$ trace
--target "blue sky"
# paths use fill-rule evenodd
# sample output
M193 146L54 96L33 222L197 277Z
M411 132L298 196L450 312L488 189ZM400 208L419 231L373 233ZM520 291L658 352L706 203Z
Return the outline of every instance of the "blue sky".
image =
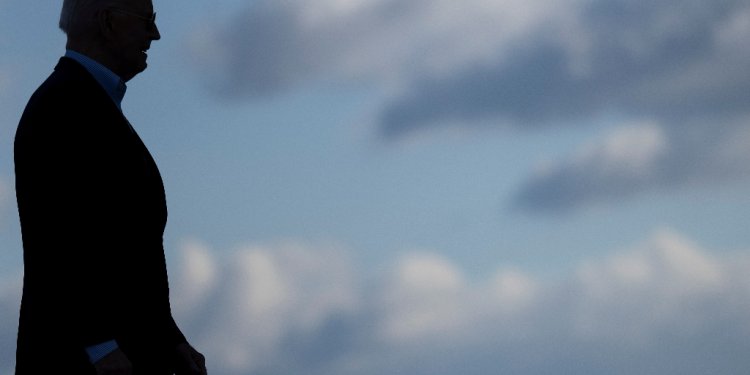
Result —
M165 236L176 316L219 374L336 374L579 373L634 374L745 373L750 364L742 353L750 349L750 238L749 223L750 151L750 6L741 1L511 0L369 0L265 1L218 0L206 3L154 2L162 37L149 52L149 69L130 82L123 109L156 158L165 181L170 215ZM0 363L11 363L22 261L13 187L12 138L25 102L64 52L64 36L55 27L60 6L17 0L0 0L0 279L5 280L0 295Z

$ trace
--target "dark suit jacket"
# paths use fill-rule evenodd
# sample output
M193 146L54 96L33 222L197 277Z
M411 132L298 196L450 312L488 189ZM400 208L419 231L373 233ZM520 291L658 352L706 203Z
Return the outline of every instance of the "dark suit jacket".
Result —
M84 350L88 346L115 339L134 364L135 370L144 373L157 373L155 368L168 368L173 347L186 340L172 318L169 301L167 273L162 240L167 214L163 183L154 160L109 96L88 71L72 59L61 58L55 70L31 97L20 121L15 140L16 189L24 249L24 280L18 336L16 374L38 374L46 373L83 374L93 371Z

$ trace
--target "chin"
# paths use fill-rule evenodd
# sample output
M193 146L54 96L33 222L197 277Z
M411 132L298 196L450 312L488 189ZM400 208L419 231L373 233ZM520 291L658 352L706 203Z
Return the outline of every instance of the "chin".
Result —
M144 63L139 64L132 69L127 72L122 78L124 81L128 81L137 75L141 73L146 70L147 66L147 63L143 62Z

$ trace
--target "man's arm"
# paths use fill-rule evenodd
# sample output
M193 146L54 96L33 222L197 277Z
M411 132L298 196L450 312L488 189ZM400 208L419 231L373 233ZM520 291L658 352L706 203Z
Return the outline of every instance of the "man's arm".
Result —
M207 370L205 362L205 357L191 346L187 343L181 343L175 349L175 359L176 375L207 375Z
M97 375L132 375L132 364L124 353L119 349L115 349L97 362L94 365Z
M87 347L86 351L89 357L90 362L93 364L97 362L103 358L107 355L119 348L118 344L114 339L103 343Z

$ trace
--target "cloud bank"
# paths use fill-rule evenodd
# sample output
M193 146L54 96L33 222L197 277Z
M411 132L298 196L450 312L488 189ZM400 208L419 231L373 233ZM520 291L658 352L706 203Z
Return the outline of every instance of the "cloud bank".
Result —
M626 123L650 123L648 131L641 128L616 132L589 151L578 151L521 184L512 205L544 212L568 211L593 202L621 200L641 192L715 181L719 183L743 181L750 171L750 141L747 136L750 125L750 75L745 73L750 60L750 5L740 0L663 0L647 2L616 0L490 1L419 0L406 2L396 0L320 1L313 5L301 0L280 2L265 0L255 2L225 26L202 29L193 40L194 56L214 87L229 97L272 95L326 80L369 84L382 93L382 104L373 118L380 135L387 139L396 139L442 127L464 128L490 125L541 130L554 126L580 126L610 115L624 118ZM660 147L657 154L637 155L641 147ZM633 146L625 153L607 148ZM658 132L660 145L648 144Z
M720 1L714 2L665 0L654 2L635 2L623 0L595 0L583 2L568 1L571 10L556 16L522 36L518 47L512 48L504 58L469 64L449 76L420 78L385 108L381 124L386 133L396 135L421 127L430 127L445 121L470 122L476 118L497 117L523 127L583 121L607 112L640 117L655 117L676 126L691 118L718 118L747 113L746 104L750 95L750 77L742 72L750 58L743 41L750 35L750 6L741 1Z
M192 241L185 246L173 290L174 310L194 343L206 351L212 373L225 375L254 373L275 374L303 373L312 374L477 374L500 373L527 374L707 374L744 374L750 365L747 355L750 345L750 258L738 255L714 256L674 233L660 232L642 243L611 256L582 263L575 272L558 281L545 280L517 269L503 266L489 279L473 281L449 260L428 252L404 254L387 270L370 279L362 276L343 250L294 244L243 247L228 259L215 259L206 245Z
M393 136L448 121L466 123L481 117L504 118L523 126L591 116L603 111L614 110L641 116L652 115L676 120L697 116L714 116L746 111L750 79L744 72L750 56L745 42L750 34L750 4L737 0L699 1L662 0L648 3L617 0L494 1L470 0L458 4L448 0L421 0L406 2L394 0L324 1L312 5L302 1L257 1L226 27L201 31L194 41L195 53L223 79L223 87L232 94L266 94L327 78L368 80L376 84L399 89L399 93L382 110L381 126L385 133Z
M743 254L714 255L673 232L661 231L641 243L608 256L582 262L573 272L557 280L544 279L512 267L502 266L489 278L473 281L449 260L429 252L407 252L377 276L365 278L344 250L329 246L312 246L295 243L242 247L227 258L216 258L208 246L197 241L186 241L172 273L172 298L175 315L192 342L207 354L211 373L221 375L259 373L280 375L293 373L367 375L402 372L417 375L510 373L517 374L745 374L750 362L750 257ZM12 373L21 277L4 281L0 294L0 374Z

